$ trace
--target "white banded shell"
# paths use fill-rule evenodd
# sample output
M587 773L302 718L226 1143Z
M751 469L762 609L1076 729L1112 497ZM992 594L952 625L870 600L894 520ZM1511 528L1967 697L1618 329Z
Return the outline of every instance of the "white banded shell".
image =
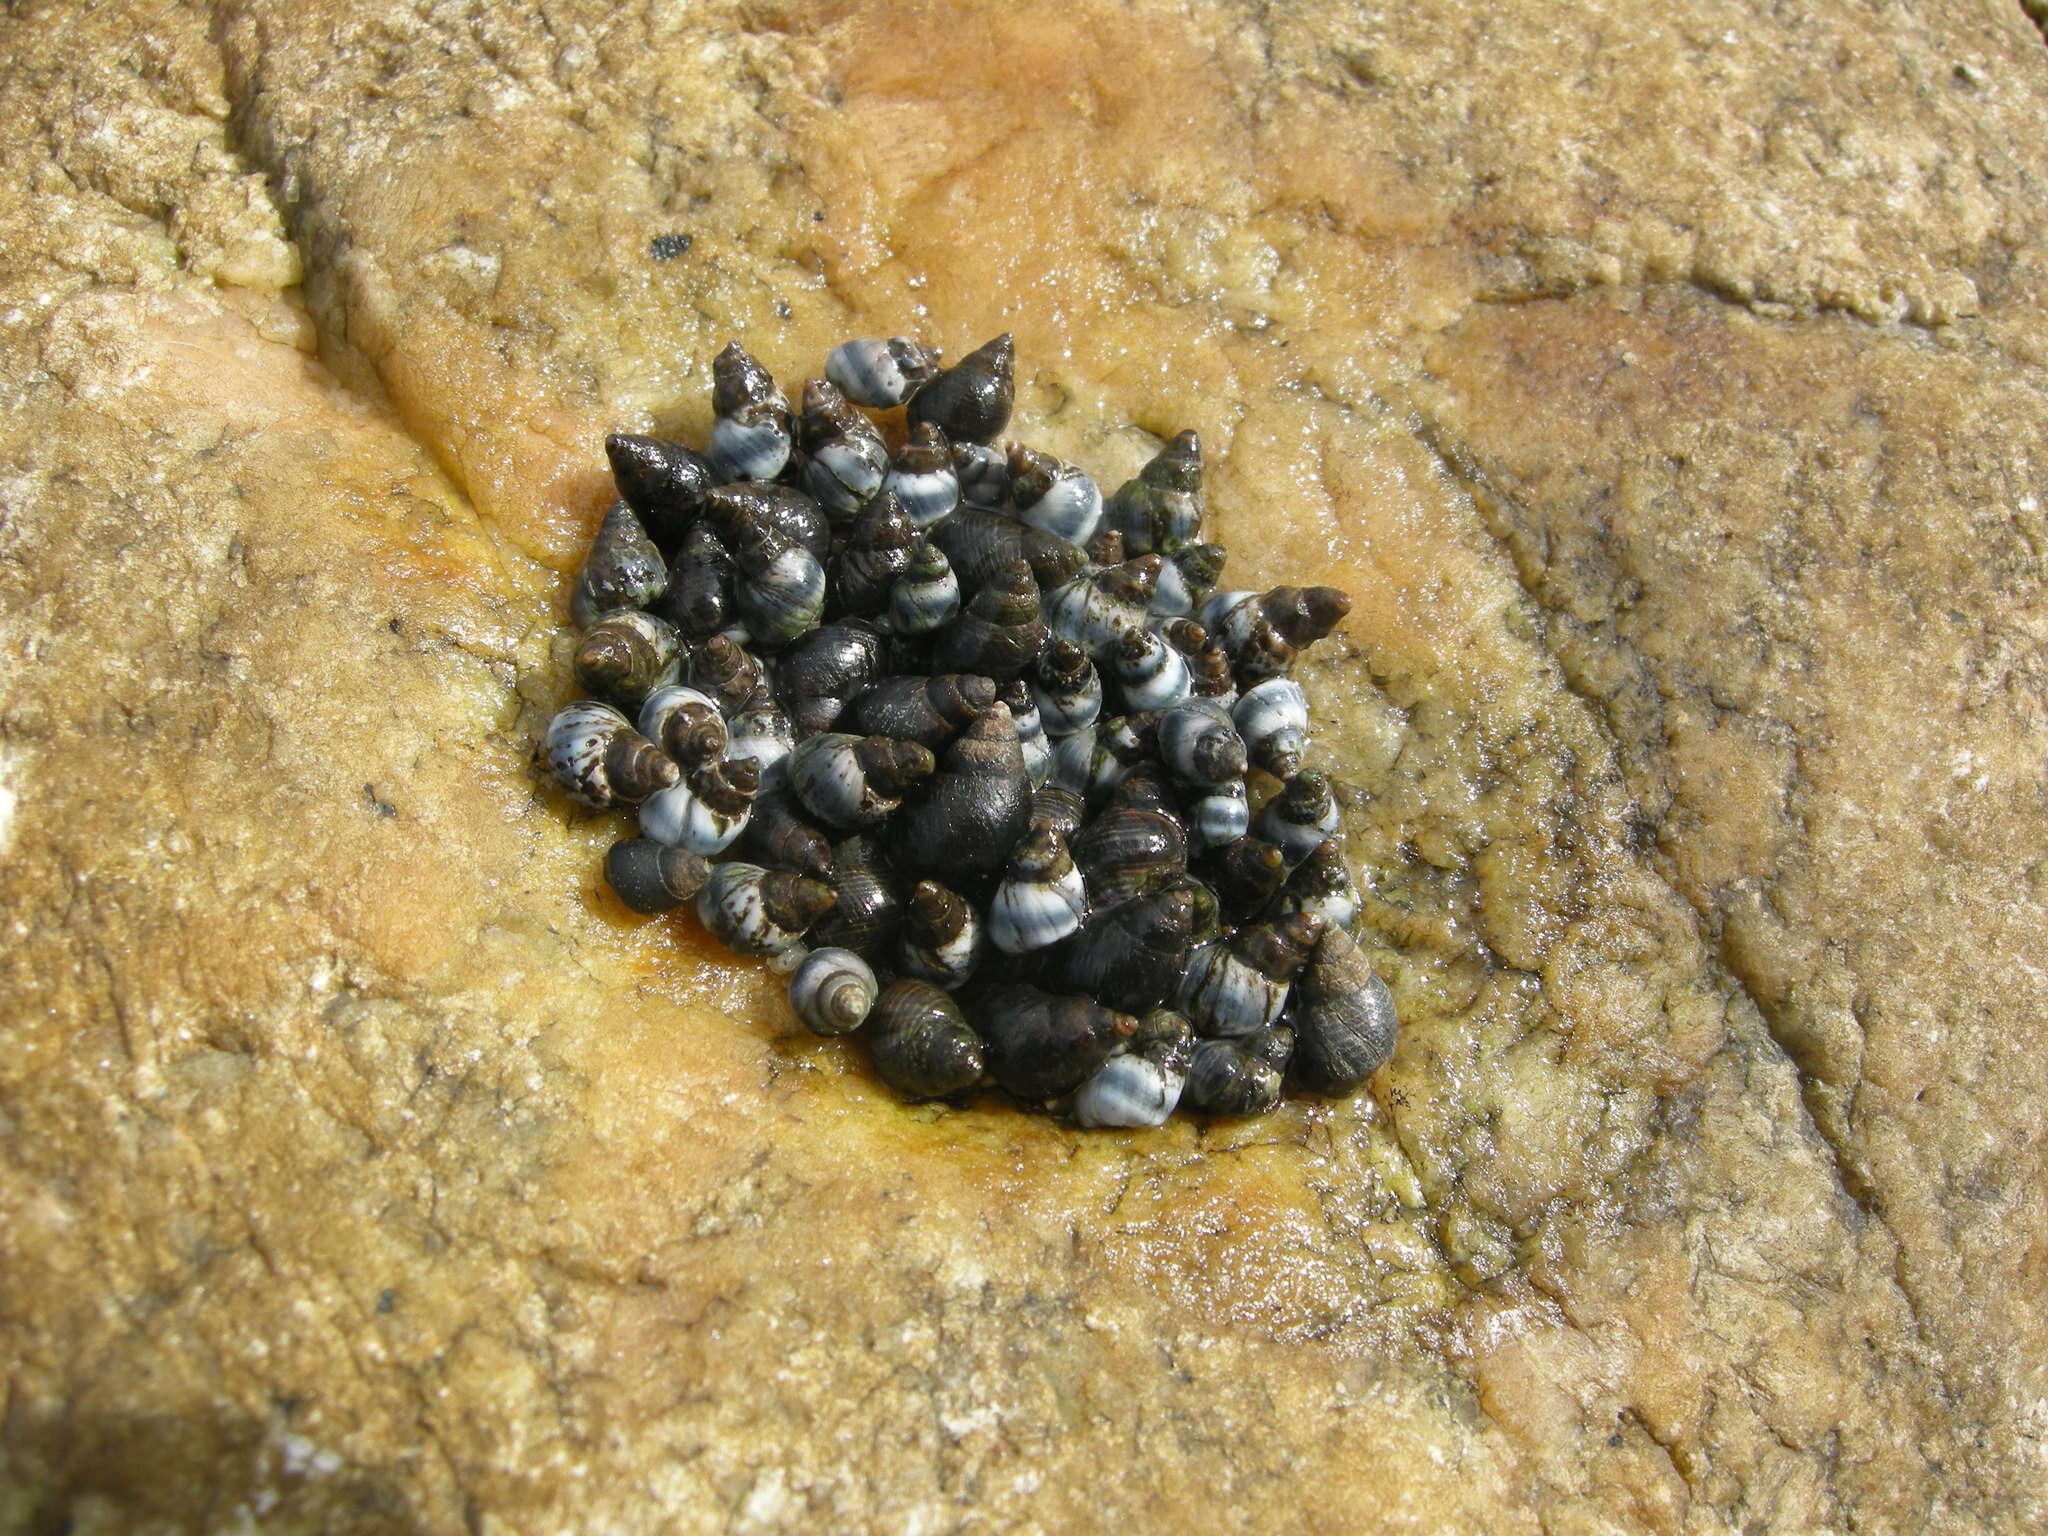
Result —
M825 377L855 404L880 409L901 405L937 374L942 364L938 353L909 337L851 339L834 347L826 357Z
M639 734L623 714L602 702L584 699L564 707L552 719L542 741L542 752L553 775L574 798L594 810L635 802L678 781L681 772L671 758Z
M1095 531L1102 512L1102 496L1094 480L1077 467L1020 445L1013 445L1009 455L1010 493L1014 514L1020 521L1078 545L1085 544Z
M1219 789L1242 780L1247 764L1247 751L1231 720L1229 709L1207 697L1190 697L1172 706L1159 717L1159 751L1166 768L1180 781L1207 789Z
M1314 770L1305 770L1288 779L1281 792L1265 804L1258 821L1258 835L1279 848L1290 867L1301 862L1339 830L1339 812L1330 783L1324 775Z
M817 625L823 613L827 582L823 565L807 548L779 536L770 541L775 547L760 552L735 583L735 602L750 637L765 647L780 647Z
M745 794L730 792L714 797L707 795L706 777L726 765L712 764L670 787L648 797L639 807L638 818L643 835L654 841L706 856L722 852L740 836L751 815L752 786L757 782L754 761L746 758Z
M1102 711L1103 691L1099 672L1088 655L1066 641L1054 641L1042 652L1032 678L1032 690L1046 736L1061 739L1094 724Z
M787 994L798 1019L814 1034L830 1037L851 1033L867 1020L880 990L876 975L867 962L851 950L828 946L810 951L792 976Z
M724 754L728 739L718 701L699 689L680 684L670 684L656 689L643 703L636 721L639 732L650 740L662 745L685 766ZM692 753L678 752L679 741L668 741L671 726L687 720L707 721L716 723L716 730L705 727L690 743ZM678 737L687 733L677 730Z
M1300 684L1288 677L1273 677L1246 689L1232 711L1232 720L1246 744L1251 763L1280 779L1290 779L1299 769L1310 723L1308 699Z
M987 926L990 940L1006 954L1022 954L1051 945L1077 931L1087 912L1087 897L1083 879L1058 831L1041 825L1030 832L1013 855L1008 870L991 903Z
M734 859L714 866L697 902L697 913L704 928L738 955L760 957L778 956L790 950L836 900L834 889L818 881Z
M1189 806L1188 818L1191 835L1202 849L1213 849L1228 846L1249 831L1251 816L1244 780L1239 779L1201 795Z
M1110 672L1120 686L1126 712L1163 710L1189 696L1191 681L1185 657L1155 630L1135 630L1119 641L1109 658Z
M1277 1021L1288 997L1289 982L1269 979L1233 951L1225 941L1217 940L1196 947L1191 953L1176 1004L1204 1034L1243 1036Z
M734 343L722 351L713 363L713 407L716 414L711 431L708 456L719 478L728 481L771 481L787 463L793 438L788 400L759 362Z
M889 624L895 633L908 636L928 634L951 623L960 612L962 598L959 582L945 554L928 540L920 539L908 566L892 585L889 598Z
M1163 1125L1177 1107L1185 1080L1185 1069L1143 1054L1125 1053L1108 1059L1075 1093L1070 1112L1076 1123L1086 1128L1142 1128Z

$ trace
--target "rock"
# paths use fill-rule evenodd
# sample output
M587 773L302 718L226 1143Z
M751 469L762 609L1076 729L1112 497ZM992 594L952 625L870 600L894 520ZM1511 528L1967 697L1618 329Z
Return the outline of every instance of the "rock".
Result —
M2043 192L2048 56L2022 14L1954 10L1879 29L1845 3L1774 18L1577 7L1013 8L657 13L509 4L432 22L403 5L221 3L214 16L137 1L88 13L8 15L0 117L21 168L0 196L0 906L9 1051L0 1063L0 1317L10 1370L4 1490L30 1526L267 1523L373 1530L1209 1525L1486 1529L2038 1528L2035 1409L2048 1347L2040 1181L2042 899ZM685 918L638 919L599 884L612 826L543 790L528 755L567 684L567 577L606 503L605 432L707 429L709 358L735 335L792 384L835 342L929 317L950 356L1008 328L1025 363L1014 430L1115 480L1185 425L1211 453L1210 515L1245 581L1331 582L1356 596L1348 626L1302 669L1373 886L1360 936L1401 1002L1403 1043L1364 1099L1119 1139L1010 1113L902 1107L842 1044L798 1033L767 970L723 960Z

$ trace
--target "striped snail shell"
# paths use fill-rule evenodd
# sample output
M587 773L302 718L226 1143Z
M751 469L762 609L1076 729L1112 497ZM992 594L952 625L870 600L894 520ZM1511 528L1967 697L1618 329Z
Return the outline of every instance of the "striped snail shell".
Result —
M805 382L796 429L798 444L805 451L804 478L806 488L836 521L849 518L879 490L889 465L888 450L875 426L829 381L814 379Z
M652 916L674 909L698 895L708 879L709 868L700 854L638 836L617 840L607 853L605 867L607 882L625 905L637 912Z
M606 514L572 588L571 617L579 627L586 627L611 610L644 608L661 596L669 575L661 553L628 503L622 498L614 502Z
M1058 831L1070 843L1086 820L1086 805L1080 796L1064 785L1048 783L1036 788L1032 796L1030 818L1033 825L1047 825Z
M1218 788L1242 782L1248 763L1246 746L1234 727L1229 710L1210 698L1189 697L1169 708L1160 717L1158 735L1161 759L1177 780L1203 788Z
M1275 1023L1285 1005L1292 979L1299 973L1324 930L1320 920L1298 913L1278 920L1236 930L1228 939L1199 946L1192 951L1178 995L1178 1006L1202 1033L1209 1035L1244 1035Z
M959 489L961 504L967 507L996 510L1008 506L1008 461L1005 452L986 444L971 442L952 442L949 449L949 455Z
M1254 836L1241 836L1218 850L1210 865L1223 916L1233 922L1249 922L1266 909L1287 879L1287 865L1278 848Z
M1163 1125L1178 1104L1192 1057L1194 1044L1188 1020L1171 1010L1161 1008L1145 1013L1123 1051L1107 1060L1076 1092L1068 1112L1078 1125L1090 1128L1139 1128Z
M1287 1017L1296 1032L1292 1069L1295 1080L1313 1093L1339 1095L1353 1092L1393 1054L1399 1022L1391 992L1350 936L1338 928L1327 928L1294 986Z
M701 690L673 683L654 690L643 703L636 722L641 734L659 745L686 770L724 755L728 742L728 731L717 701Z
M836 894L829 885L781 870L770 870L748 862L734 860L715 865L699 897L697 911L703 927L738 955L769 958L786 952L835 902Z
M1247 787L1244 780L1237 779L1198 795L1189 804L1187 814L1192 840L1198 848L1205 851L1226 846L1244 837L1250 829L1251 816Z
M1172 554L1199 538L1204 509L1202 486L1203 463L1199 437L1194 431L1182 431L1134 476L1114 493L1105 508L1104 521L1122 533L1130 552Z
M1189 696L1192 684L1186 658L1157 631L1140 629L1127 632L1117 641L1108 658L1110 674L1119 685L1126 711L1161 711Z
M1076 932L1086 914L1088 898L1080 871L1076 867L1063 837L1050 826L1037 826L1027 833L1011 855L1007 873L991 901L987 926L990 939L1005 954L1016 955L1044 948Z
M1341 841L1333 837L1321 843L1288 876L1279 893L1280 910L1312 913L1330 926L1349 932L1355 927L1359 906L1357 890L1343 855Z
M776 483L740 483L715 487L704 499L702 519L728 550L736 549L748 530L762 526L771 527L823 561L831 552L833 528L823 508L810 496L795 487Z
M1149 610L1156 615L1186 616L1195 612L1214 590L1221 576L1227 555L1221 545L1198 543L1165 557Z
M786 773L785 762L797 742L792 725L764 684L755 690L739 709L728 715L728 755L751 757L758 763L761 781L764 785L780 783Z
M1042 786L1050 777L1053 765L1052 748L1044 733L1041 716L1030 685L1017 678L1006 685L1002 693L1003 701L1009 709L1016 727L1028 774L1034 787Z
M1190 951L1196 906L1190 882L1175 883L1094 912L1065 953L1063 979L1069 989L1094 997L1109 1007L1135 1012L1161 1004L1175 995Z
M752 639L765 649L778 649L817 624L822 614L827 584L824 569L816 556L767 523L756 523L743 530L732 551L740 573L735 585L736 608Z
M961 607L961 587L945 554L927 538L920 537L913 547L905 568L890 589L887 608L889 625L895 633L908 637L925 635L953 622Z
M985 929L973 905L956 892L932 880L919 881L911 892L897 954L902 971L950 990L962 986L977 970L985 948Z
M870 1015L866 1036L876 1073L888 1085L911 1100L951 1096L978 1085L985 1072L985 1048L951 996L927 981L901 978L884 987Z
M1102 728L1092 725L1057 740L1054 745L1054 758L1051 782L1061 785L1078 794L1091 806L1101 803L1128 770L1126 764L1107 746Z
M821 626L800 636L778 661L776 691L800 737L832 728L847 700L866 691L885 671L885 645L879 632L861 620L850 620Z
M905 806L895 826L897 859L907 868L945 878L965 877L997 871L1028 828L1032 790L1014 722L999 699L945 746L937 771Z
M1102 512L1102 497L1094 480L1075 466L1016 442L1009 448L1010 506L1020 521L1075 544L1084 544L1094 531Z
M1000 512L967 506L927 530L929 538L944 551L964 589L971 591L999 577L1014 559L1024 559L1040 589L1048 590L1078 576L1086 567L1085 555L1071 543L1020 522Z
M1251 764L1282 780L1291 778L1299 769L1309 730L1309 705L1303 688L1291 678L1274 676L1247 689L1233 707L1232 718L1247 747Z
M910 675L886 678L853 699L844 717L849 730L913 741L935 750L984 713L997 700L997 688L991 679L971 674L941 674L930 677Z
M913 427L903 448L895 455L883 486L897 496L914 528L924 531L952 514L960 503L961 487L944 434L927 422Z
M813 948L794 972L788 988L789 1001L798 1019L812 1033L826 1038L853 1033L866 1021L881 990L873 969L857 954L841 947Z
M1300 647L1325 636L1349 610L1350 598L1338 589L1277 587L1265 593L1243 591L1215 592L1200 608L1200 621L1231 659L1236 677L1245 689L1287 670Z
M802 740L790 755L787 766L788 779L799 801L823 822L836 827L854 828L878 824L898 808L907 789L932 775L936 763L930 751L920 744L885 737L826 731Z
M921 543L896 495L883 489L867 502L853 523L844 548L831 560L829 610L838 615L867 616L877 615L888 605L893 587L910 566L913 550Z
M908 419L912 425L928 421L939 428L951 442L991 443L1009 422L1014 396L1014 349L1012 336L1006 332L971 352L952 367L942 371L909 400Z
M933 665L942 670L978 673L1002 682L1020 675L1032 665L1048 639L1047 625L1040 615L1039 590L1025 559L1018 557L980 589L954 624L939 635L933 654Z
M726 635L714 635L688 654L682 669L682 681L710 697L727 717L744 708L752 697L766 688L766 677L758 660L738 642Z
M1259 835L1279 848L1291 867L1307 858L1322 842L1338 831L1339 813L1331 783L1325 775L1314 769L1304 769L1286 781L1280 793L1268 801L1258 820Z
M1215 1038L1196 1041L1184 1083L1181 1104L1206 1113L1228 1116L1263 1115L1279 1101L1286 1061L1292 1047L1291 1030L1278 1027L1240 1038Z
M759 362L733 342L713 359L713 419L708 456L717 476L728 481L767 481L779 474L788 460L792 441L792 426L787 398Z
M1052 994L1029 984L1005 982L988 988L972 1004L971 1021L988 1046L988 1071L1002 1087L1026 1100L1045 1100L1074 1090L1137 1030L1137 1018L1106 1008L1087 997Z
M1129 805L1114 805L1092 819L1075 837L1072 853L1084 876L1090 902L1105 909L1142 892L1171 883L1187 871L1187 835L1180 821L1166 812Z
M736 570L730 553L705 522L694 523L682 537L681 546L671 567L668 586L653 610L674 625L685 640L701 642L736 622L733 592Z
M636 609L618 609L599 618L581 637L572 656L572 670L579 687L624 707L637 710L654 689L675 681L680 669L679 639L672 625L652 614Z
M1034 668L1032 687L1046 736L1058 740L1094 724L1103 706L1102 682L1093 662L1085 651L1068 641L1053 638L1042 651Z
M908 337L851 340L837 345L828 353L825 365L826 378L849 400L859 405L879 409L902 405L939 373L942 361L938 352Z
M1112 566L1086 570L1045 594L1046 620L1056 635L1076 645L1098 660L1104 658L1124 635L1146 628L1148 605L1155 589L1161 559L1149 553Z
M825 834L805 820L785 783L762 789L756 796L750 817L735 847L749 861L830 882L835 856L832 842Z
M578 802L595 809L637 804L648 795L679 782L680 767L657 746L640 735L622 713L600 702L587 700L569 704L553 717L542 741L542 752L554 777Z
M807 941L814 945L837 946L877 961L890 952L901 929L905 910L902 886L888 866L881 844L870 835L856 834L841 841L834 850L829 883L839 892L834 906L810 930Z
M684 781L649 796L639 807L638 818L642 833L652 840L706 855L722 852L736 840L748 820L758 784L758 765L753 758L742 757L701 764L686 775Z
M680 443L649 435L614 433L606 437L606 453L620 496L630 505L657 543L674 549L700 513L704 499L717 480L709 460Z

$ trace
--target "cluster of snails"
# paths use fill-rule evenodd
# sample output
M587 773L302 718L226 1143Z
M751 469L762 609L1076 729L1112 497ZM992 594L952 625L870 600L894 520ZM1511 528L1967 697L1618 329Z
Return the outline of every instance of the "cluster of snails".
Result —
M1310 715L1289 663L1345 615L1349 599L1334 589L1219 590L1225 551L1200 539L1204 505L1200 441L1185 431L1107 499L1079 468L1021 444L993 445L1012 412L1014 355L1004 334L947 368L934 350L904 337L842 343L793 409L766 370L735 343L713 362L714 422L706 454L658 437L614 434L606 444L618 491L573 588L574 676L590 697L558 712L541 747L551 772L584 805L635 812L639 829L609 850L606 877L628 907L652 914L693 902L703 926L738 954L767 957L789 972L792 1009L818 1035L863 1034L878 1076L910 1099L953 1097L990 1084L1088 1126L1160 1125L1178 1107L1233 1116L1269 1110L1288 1081L1320 1095L1351 1093L1392 1053L1397 1021L1391 995L1350 936L1357 908L1330 781L1302 763ZM860 410L905 408L899 448Z

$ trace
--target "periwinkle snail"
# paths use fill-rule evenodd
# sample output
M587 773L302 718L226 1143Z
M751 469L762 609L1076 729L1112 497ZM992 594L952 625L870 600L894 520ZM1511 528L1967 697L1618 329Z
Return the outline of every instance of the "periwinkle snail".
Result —
M880 1081L910 1101L997 1092L1090 1129L1161 1126L1179 1107L1204 1116L1263 1114L1286 1092L1354 1094L1395 1049L1395 999L1352 934L1360 899L1344 854L1338 786L1309 763L1309 703L1288 666L1348 612L1349 598L1330 587L1219 590L1226 551L1206 541L1202 441L1182 431L1115 489L1055 455L1004 437L1016 392L1013 339L1004 334L954 362L912 337L859 338L832 349L820 376L789 393L736 342L713 360L712 432L703 452L657 435L615 433L605 444L618 492L571 590L574 679L590 695L557 713L537 754L573 798L625 823L604 867L623 906L646 916L687 911L731 949L788 971L791 1011L815 1035L860 1038Z

